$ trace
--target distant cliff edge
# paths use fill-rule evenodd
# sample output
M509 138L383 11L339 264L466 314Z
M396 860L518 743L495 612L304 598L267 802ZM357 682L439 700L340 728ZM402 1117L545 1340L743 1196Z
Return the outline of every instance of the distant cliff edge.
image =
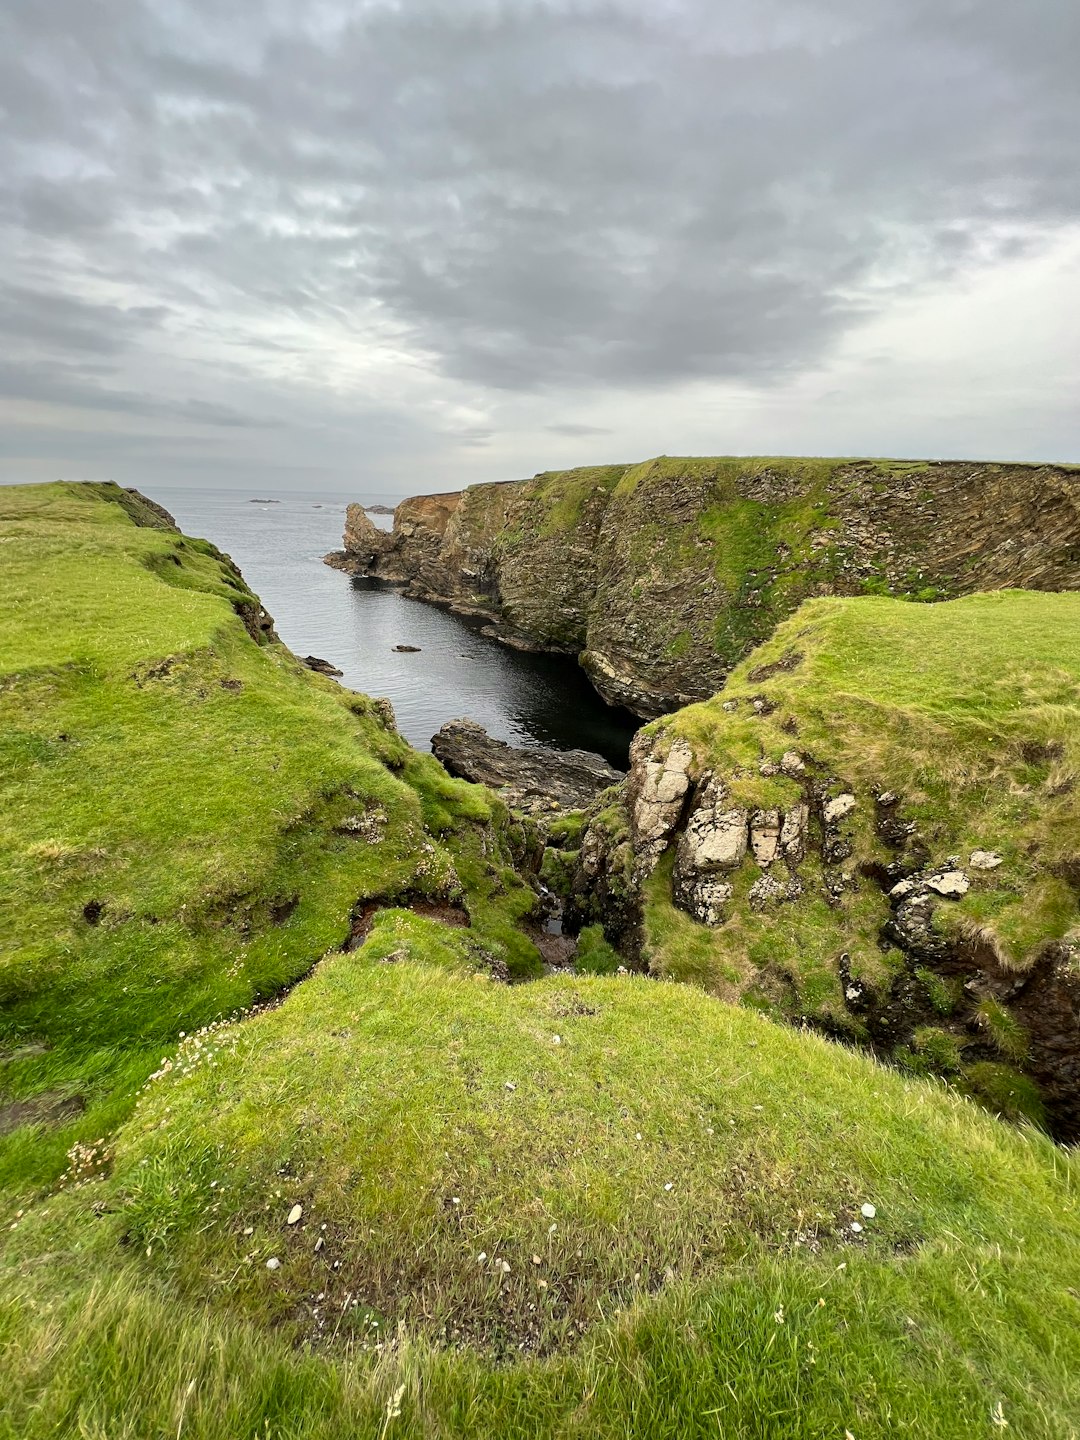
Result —
M736 663L810 596L880 594L929 601L992 589L1069 590L1080 586L1080 470L1052 465L753 458L679 459L664 457L643 463L545 473L526 481L476 485L459 492L410 498L397 507L392 532L379 531L359 505L349 506L342 551L326 558L341 569L403 585L410 594L489 619L497 637L512 645L575 654L603 697L647 718L714 695Z

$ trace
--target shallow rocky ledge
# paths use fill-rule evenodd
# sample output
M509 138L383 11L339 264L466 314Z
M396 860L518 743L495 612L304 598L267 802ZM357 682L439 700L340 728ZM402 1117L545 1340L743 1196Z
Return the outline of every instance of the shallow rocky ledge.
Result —
M545 748L515 748L490 736L480 724L464 719L446 723L432 739L433 754L452 774L497 790L512 808L536 815L586 808L599 794L625 777L598 755L580 750L561 751Z

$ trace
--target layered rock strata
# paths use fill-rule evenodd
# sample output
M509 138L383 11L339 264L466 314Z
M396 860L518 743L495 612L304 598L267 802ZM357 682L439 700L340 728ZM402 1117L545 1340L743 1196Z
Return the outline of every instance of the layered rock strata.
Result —
M379 531L359 505L349 506L343 549L327 560L353 573L374 576L406 587L409 593L490 619L495 634L509 644L575 654L602 696L648 718L715 693L734 664L808 596L882 593L928 600L1005 587L1058 590L1080 586L1080 475L1065 467L967 463L771 460L663 460L541 475L527 481L473 486L456 493L415 497L398 506L392 532Z

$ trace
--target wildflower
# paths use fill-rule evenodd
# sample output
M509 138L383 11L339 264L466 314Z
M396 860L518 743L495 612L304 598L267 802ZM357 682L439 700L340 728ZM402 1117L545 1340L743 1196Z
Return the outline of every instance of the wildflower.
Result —
M991 1414L991 1421L993 1425L999 1428L1007 1428L1009 1423L1004 1416L1002 1403L1000 1399Z

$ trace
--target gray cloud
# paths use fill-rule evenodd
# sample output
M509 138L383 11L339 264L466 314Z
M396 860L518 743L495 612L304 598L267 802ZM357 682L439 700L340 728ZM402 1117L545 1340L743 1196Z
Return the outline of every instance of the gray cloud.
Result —
M232 8L201 0L54 0L47 6L0 0L0 243L5 261L0 307L10 398L246 431L274 424L336 427L344 397L312 398L344 372L326 346L389 348L445 385L444 402L482 412L509 397L729 382L760 387L787 383L822 362L854 328L923 290L1034 250L1080 217L1080 104L1075 79L1080 7L1046 0L732 0L410 0L273 0ZM475 450L494 434L487 415L443 418L402 419L401 452L426 429ZM610 427L572 419L540 427L564 439L603 437ZM356 412L385 415L386 399L350 378Z

